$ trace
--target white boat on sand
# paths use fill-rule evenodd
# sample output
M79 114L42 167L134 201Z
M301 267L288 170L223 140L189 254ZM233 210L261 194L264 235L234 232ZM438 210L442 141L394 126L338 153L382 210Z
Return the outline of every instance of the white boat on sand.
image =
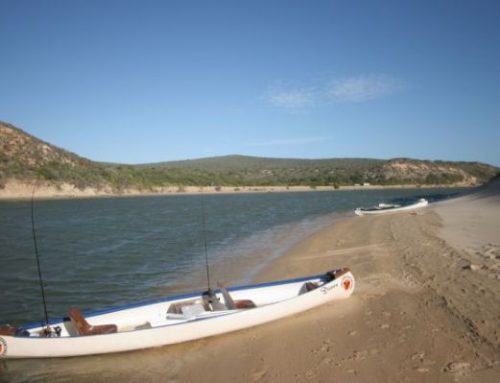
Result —
M378 206L370 208L361 208L359 207L355 209L355 214L359 216L368 215L374 215L391 213L411 210L418 209L424 207L428 205L428 201L422 197L416 202L412 204L404 206L393 204L388 204L380 203Z
M19 327L0 327L0 358L31 358L64 357L109 353L136 350L184 342L238 330L272 321L307 310L333 300L348 298L354 290L355 280L349 269L343 268L319 275L261 284L228 288L220 287L214 291L162 298L154 301L83 314L77 309L70 309L68 317L43 323L32 324Z

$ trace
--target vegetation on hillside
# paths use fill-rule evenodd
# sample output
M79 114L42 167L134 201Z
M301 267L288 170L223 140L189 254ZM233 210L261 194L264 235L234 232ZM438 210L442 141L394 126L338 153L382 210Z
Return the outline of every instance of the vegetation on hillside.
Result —
M498 168L480 163L462 162L424 161L409 159L380 160L374 159L324 159L318 160L261 158L235 155L202 159L139 165L125 165L94 162L44 142L9 124L0 122L0 188L10 179L31 182L37 180L47 181L57 185L64 183L72 184L81 189L88 187L118 191L130 188L149 190L159 187L178 186L293 186L301 185L310 186L338 186L368 183L377 185L416 184L424 185L435 184L449 185L454 184L474 184L486 182L497 174Z

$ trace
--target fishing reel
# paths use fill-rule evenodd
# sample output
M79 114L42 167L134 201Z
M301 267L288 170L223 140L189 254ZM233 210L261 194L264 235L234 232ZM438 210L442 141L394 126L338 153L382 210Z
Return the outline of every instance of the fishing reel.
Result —
M43 335L48 338L51 338L60 337L61 335L62 330L60 326L56 326L52 328L51 326L48 326L43 329Z

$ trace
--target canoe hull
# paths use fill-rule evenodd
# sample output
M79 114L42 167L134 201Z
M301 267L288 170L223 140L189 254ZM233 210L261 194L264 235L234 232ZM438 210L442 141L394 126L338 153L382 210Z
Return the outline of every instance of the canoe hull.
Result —
M359 216L370 215L378 215L395 213L409 211L417 209L422 208L428 205L428 201L425 199L420 199L419 201L413 204L405 206L397 207L378 208L372 209L367 209L359 208L355 209L355 214Z
M0 358L32 358L65 357L121 352L162 346L184 342L217 335L255 326L289 316L312 308L333 300L344 299L350 296L353 292L355 281L351 271L346 271L339 277L311 291L275 303L265 304L252 309L227 311L213 316L169 323L156 327L132 330L103 335L85 336L37 337L0 336ZM274 290L278 295L289 289L296 290L306 282L301 281L285 282L273 286L260 285L251 286L247 289L241 289L230 293L251 298L259 302L259 295L272 294ZM102 323L123 317L133 316L135 311L155 313L160 302L149 306L141 306L131 309L119 310L106 314L88 318L95 323ZM314 276L310 281L317 281L319 276Z

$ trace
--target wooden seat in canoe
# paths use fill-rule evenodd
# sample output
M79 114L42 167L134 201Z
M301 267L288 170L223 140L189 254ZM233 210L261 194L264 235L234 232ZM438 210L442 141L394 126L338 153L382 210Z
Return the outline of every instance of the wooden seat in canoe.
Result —
M79 310L75 308L71 308L69 311L69 317L78 335L82 336L91 335L95 335L115 333L117 332L117 326L113 324L97 325L92 325L88 323Z
M11 336L15 336L16 334L19 330L19 328L10 326L3 326L5 327L0 327L0 335Z
M235 300L234 303L236 309L248 309L255 308L257 307L255 303L251 300L245 299L241 299L243 300Z
M246 309L255 308L256 306L254 302L248 299L234 300L233 299L229 293L224 285L220 282L218 282L218 286L224 298L225 304L227 308L231 310L238 309Z

